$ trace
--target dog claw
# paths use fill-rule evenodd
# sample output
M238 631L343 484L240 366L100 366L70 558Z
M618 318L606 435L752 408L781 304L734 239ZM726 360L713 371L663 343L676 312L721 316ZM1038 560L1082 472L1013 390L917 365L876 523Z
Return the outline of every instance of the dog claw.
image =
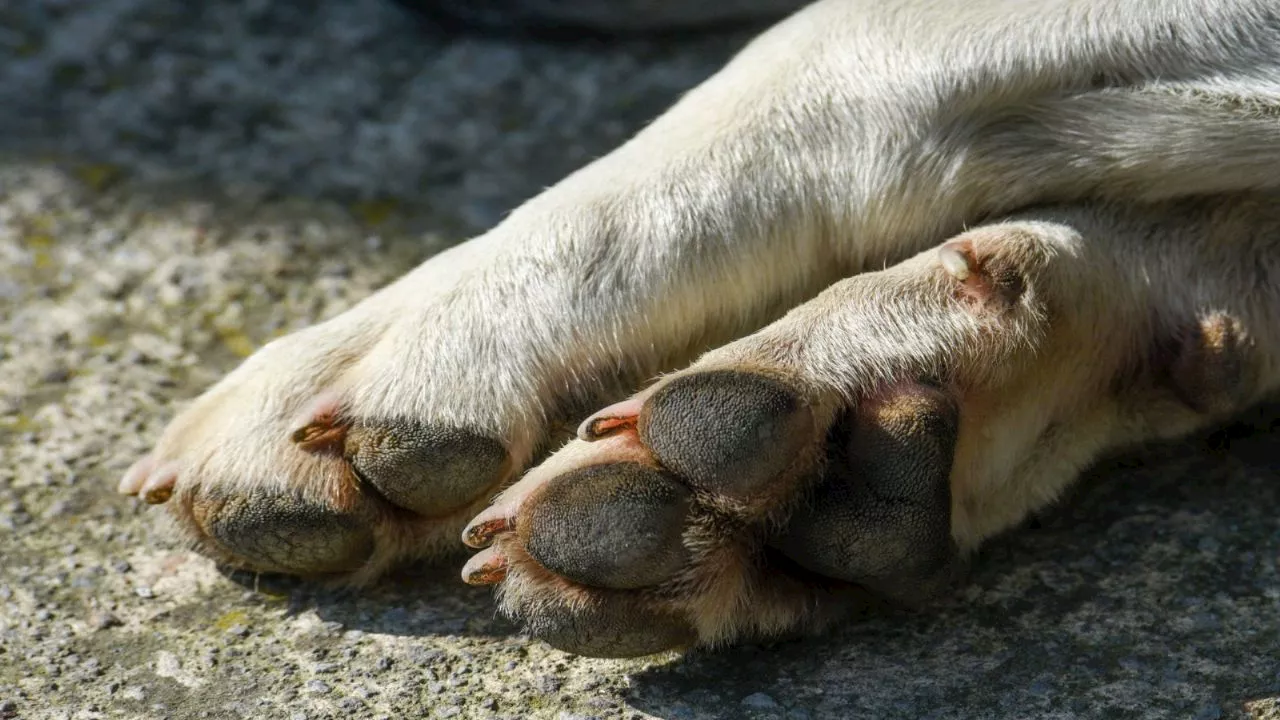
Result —
M637 428L638 418L646 398L634 397L609 406L595 413L580 425L577 431L577 437L582 440L590 442L602 439L618 432Z
M507 574L508 563L506 558L493 548L488 548L473 556L464 566L462 570L462 578L467 584L480 586L493 585L503 581Z
M156 460L154 456L148 455L132 464L118 483L117 490L120 494L130 495L137 495L145 482L155 468Z
M479 549L488 547L497 535L514 529L514 524L511 518L505 516L493 517L486 519L482 516L474 519L464 530L463 541L467 546Z
M168 501L172 495L177 482L178 474L177 469L171 465L166 465L150 475L140 488L138 494L147 504L162 504Z
M948 244L939 248L938 253L940 262L945 271L955 279L962 282L968 280L975 270L969 255L952 245Z
M300 416L300 426L290 434L290 439L302 451L311 453L341 455L344 451L350 423L343 418L342 404L337 397L330 394L323 394L311 403L307 411Z
M299 428L291 434L291 441L297 445L299 449L309 453L326 453L341 454L348 428L344 425L337 424L327 419L318 419Z

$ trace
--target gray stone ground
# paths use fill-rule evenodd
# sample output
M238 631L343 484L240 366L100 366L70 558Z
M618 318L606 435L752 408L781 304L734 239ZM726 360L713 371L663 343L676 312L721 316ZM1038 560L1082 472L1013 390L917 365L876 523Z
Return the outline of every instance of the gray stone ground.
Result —
M1058 511L992 545L977 561L970 585L935 614L869 619L822 638L677 658L616 662L569 657L522 638L495 615L488 594L456 582L456 566L413 569L359 596L271 578L228 577L171 543L158 516L113 493L113 483L181 403L271 336L339 311L412 264L494 221L521 199L607 149L719 64L744 36L660 44L638 42L568 46L448 36L373 0L284 3L265 0L9 0L0 4L0 680L0 718L658 717L663 718L1280 718L1280 436L1277 407L1254 413L1235 430L1107 463Z

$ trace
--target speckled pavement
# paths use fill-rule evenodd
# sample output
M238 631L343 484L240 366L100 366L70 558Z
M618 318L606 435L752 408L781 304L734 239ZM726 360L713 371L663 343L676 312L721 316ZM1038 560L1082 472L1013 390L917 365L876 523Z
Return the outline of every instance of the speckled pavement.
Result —
M1280 407L1253 412L1235 429L1106 462L1060 508L989 547L977 560L968 586L933 614L865 619L822 638L673 658L618 662L568 656L529 641L497 616L487 593L458 583L456 565L410 569L360 595L266 577L227 576L172 543L160 515L113 493L115 480L181 405L265 340L339 311L434 252L491 224L519 201L612 146L717 67L747 36L566 45L449 35L376 0L318 0L314 3L153 0L6 0L0 14L0 719L17 718L913 718L1280 718Z

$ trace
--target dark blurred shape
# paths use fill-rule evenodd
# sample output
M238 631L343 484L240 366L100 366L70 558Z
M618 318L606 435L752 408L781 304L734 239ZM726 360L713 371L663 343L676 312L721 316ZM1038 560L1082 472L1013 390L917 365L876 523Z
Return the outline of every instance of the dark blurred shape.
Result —
M776 20L807 4L812 0L717 0L706 2L691 0L391 0L432 20L481 30L561 37L646 34L663 34L737 27Z

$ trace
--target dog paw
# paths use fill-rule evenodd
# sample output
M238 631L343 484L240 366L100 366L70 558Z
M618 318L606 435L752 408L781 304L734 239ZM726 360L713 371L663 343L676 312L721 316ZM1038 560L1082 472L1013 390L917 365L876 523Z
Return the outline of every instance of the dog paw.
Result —
M589 655L633 656L747 635L769 636L815 619L804 611L852 593L854 584L903 601L919 602L945 588L955 554L949 528L949 473L957 423L955 401L937 388L916 384L891 387L829 425L800 389L769 375L735 370L682 375L650 395L635 415L599 414L581 428L583 437L534 470L470 524L464 537L470 545L488 548L471 559L463 573L468 583L500 583L504 610L525 622L533 634L560 648Z
M502 609L538 637L567 651L596 656L631 656L818 629L869 596L917 608L946 592L968 552L1054 498L1099 451L1121 444L1186 431L1251 396L1251 347L1241 321L1216 313L1184 316L1157 294L1115 308L1105 299L1152 287L1148 270L1116 261L1105 244L1070 225L1027 222L980 228L893 268L848 279L760 332L721 348L629 400L599 411L581 426L577 438L495 499L464 531L464 542L481 549L462 571L468 583L497 585Z
M190 405L164 431L150 454L133 464L119 484L120 491L166 507L193 548L229 567L364 582L399 563L458 551L457 531L557 433L570 434L569 417L582 401L557 390L562 380L531 358L540 339L507 315L487 312L489 284L476 280L471 270L451 266L446 253L338 317L269 343ZM611 376L593 384L592 373L578 370L579 391L598 403Z
M343 331L348 329L341 320L333 325L321 325L271 343L198 400L170 424L151 453L134 464L120 482L119 491L168 507L194 548L231 567L303 575L342 576L357 580L375 575L394 562L437 552L449 545L460 523L517 470L508 440L490 429L448 419L421 419L393 403L384 408L361 397L358 386L371 375L370 360L380 352L375 342L362 344ZM399 377L410 394L415 373L406 368Z

